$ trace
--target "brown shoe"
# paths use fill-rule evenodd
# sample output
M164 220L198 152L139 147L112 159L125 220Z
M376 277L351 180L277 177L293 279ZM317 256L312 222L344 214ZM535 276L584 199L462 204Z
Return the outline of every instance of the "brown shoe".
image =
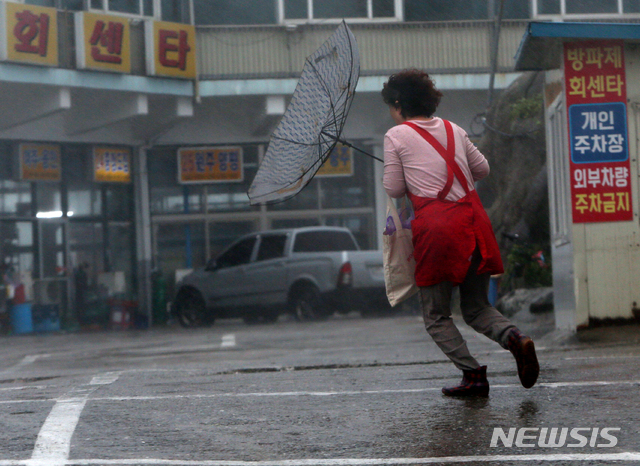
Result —
M539 374L539 365L536 354L533 340L516 329L514 329L509 332L507 345L516 360L518 375L521 383L524 388L530 388L535 384Z
M447 396L462 397L469 397L473 396L484 397L488 397L489 391L489 384L486 375L487 366L482 366L474 370L463 370L463 377L460 385L452 387L446 387L442 389L443 394Z

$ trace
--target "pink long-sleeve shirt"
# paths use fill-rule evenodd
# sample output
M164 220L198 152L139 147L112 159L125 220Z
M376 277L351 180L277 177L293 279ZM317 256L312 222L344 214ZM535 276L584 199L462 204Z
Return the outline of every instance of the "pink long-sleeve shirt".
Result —
M447 166L444 159L417 131L406 125L397 125L388 130L384 139L384 165L383 186L390 197L397 198L404 196L407 191L420 197L435 198L444 187L447 179ZM483 155L469 139L467 133L452 122L455 142L455 159L467 179L469 191L474 189L474 182L483 178L489 174L489 164ZM430 120L410 120L429 132L446 148L446 132L442 118L435 117ZM464 188L454 176L453 186L445 199L455 201L465 196Z

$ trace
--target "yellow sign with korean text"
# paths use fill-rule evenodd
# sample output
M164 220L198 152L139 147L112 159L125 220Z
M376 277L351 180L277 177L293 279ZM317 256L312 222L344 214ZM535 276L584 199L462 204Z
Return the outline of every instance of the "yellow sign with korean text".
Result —
M316 175L321 177L338 176L353 176L353 153L351 148L338 143L334 148L327 159L318 171Z
M184 184L223 182L240 182L244 180L243 161L243 153L241 147L198 147L196 148L182 148L178 150L178 182Z
M179 23L148 21L145 24L147 74L152 75L191 79L196 78L196 35L194 26Z
M59 145L45 144L29 144L19 144L20 179L26 181L61 181L61 150Z
M93 147L94 180L97 182L106 182L127 183L131 182L131 152L129 148L123 147Z
M76 54L77 67L81 69L87 69L102 70L125 73L131 73L130 30L129 20L123 17L83 12L76 12L75 19Z
M0 43L1 44L0 59L12 61L50 66L58 66L58 35L57 10L52 8L5 2L0 2L0 28L4 28L4 36Z

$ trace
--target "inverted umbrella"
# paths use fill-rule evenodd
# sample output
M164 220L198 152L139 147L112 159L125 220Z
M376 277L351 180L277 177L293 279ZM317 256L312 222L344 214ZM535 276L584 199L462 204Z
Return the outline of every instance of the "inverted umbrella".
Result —
M331 37L315 52L307 58L291 100L279 124L272 134L268 148L248 192L252 205L281 202L294 196L306 186L329 156L336 144L340 142L368 155L373 156L353 146L340 138L355 92L360 70L358 48L353 35L344 20Z

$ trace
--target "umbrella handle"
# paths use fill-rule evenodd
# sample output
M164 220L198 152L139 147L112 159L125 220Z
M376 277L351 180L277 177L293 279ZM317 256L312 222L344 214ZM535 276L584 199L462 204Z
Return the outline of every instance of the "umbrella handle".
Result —
M347 141L338 137L336 137L322 130L321 134L325 135L346 146L356 150L363 154L368 156L380 162L384 162L383 160L353 145Z

